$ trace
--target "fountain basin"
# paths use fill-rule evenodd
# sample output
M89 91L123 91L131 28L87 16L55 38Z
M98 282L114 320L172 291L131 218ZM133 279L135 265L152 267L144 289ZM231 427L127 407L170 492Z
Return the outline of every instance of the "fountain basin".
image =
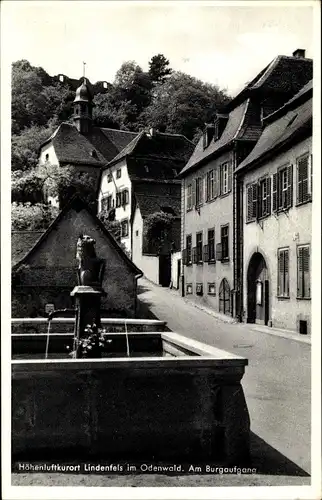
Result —
M158 332L150 335L152 340L157 340L162 349L159 356L128 357L93 359L21 359L12 361L12 454L15 459L30 458L83 458L159 460L218 460L222 462L236 464L248 460L250 424L248 411L241 383L247 359L187 338L172 332Z

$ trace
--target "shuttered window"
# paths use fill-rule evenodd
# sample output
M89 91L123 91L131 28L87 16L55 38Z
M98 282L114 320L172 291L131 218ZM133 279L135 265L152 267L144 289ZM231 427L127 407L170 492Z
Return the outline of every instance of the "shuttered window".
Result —
M208 262L214 262L215 260L215 233L214 229L210 229L209 231L208 229Z
M196 198L195 205L198 206L202 204L203 202L203 179L202 177L198 177L195 181L196 194Z
M195 264L197 263L197 254L196 247L193 247L192 250L192 263Z
M190 235L189 234L186 238L186 265L191 265L192 263L192 236Z
M128 220L125 220L121 222L121 237L127 237L129 234L129 224Z
M265 178L260 181L258 187L258 217L264 217L270 214L271 212L271 178Z
M196 234L196 262L198 263L202 263L203 261L203 235L201 232Z
M288 247L283 249L278 249L278 297L289 297L289 251Z
M297 298L310 298L310 245L301 246L297 247Z
M123 193L120 192L116 193L116 206L118 209L121 205L122 201L122 194Z
M207 173L207 191L206 200L209 201L215 198L215 178L216 178L214 168Z
M123 206L129 203L129 193L128 189L124 189L126 190L123 190L122 195L122 204Z
M297 160L297 204L301 204L311 200L312 189L311 188L311 156L307 154Z
M246 217L248 223L257 219L258 209L258 185L257 183L253 183L247 187L247 204Z
M187 211L191 210L193 206L192 193L192 184L189 184L187 187L187 202L186 207Z
M221 241L222 259L220 260L228 260L229 258L229 226L227 225L221 227Z
M272 192L273 198L273 212L284 210L291 207L293 203L293 192L292 188L293 176L293 165L288 165L290 166L280 168L277 173L273 174L273 188Z
M102 198L101 203L101 211L104 212L102 211L108 212L112 207L112 197L110 194L109 196Z
M232 187L232 166L230 162L226 162L220 166L220 195L224 195L231 191Z

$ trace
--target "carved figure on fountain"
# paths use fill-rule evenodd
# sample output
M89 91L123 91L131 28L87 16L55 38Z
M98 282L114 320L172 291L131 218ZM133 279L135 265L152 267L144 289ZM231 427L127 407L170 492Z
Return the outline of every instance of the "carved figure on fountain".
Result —
M103 278L105 265L104 260L97 257L95 249L95 240L87 235L81 234L77 240L76 258L78 261L78 282L80 286L102 287Z

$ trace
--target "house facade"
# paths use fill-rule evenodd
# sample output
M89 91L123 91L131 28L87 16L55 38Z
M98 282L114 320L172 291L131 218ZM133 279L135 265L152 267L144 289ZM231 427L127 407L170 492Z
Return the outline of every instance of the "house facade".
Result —
M181 237L183 269L182 274L182 293L213 308L218 312L235 317L241 320L243 316L243 282L241 264L243 241L240 236L241 214L239 209L242 192L236 181L236 171L241 163L250 153L261 136L264 119L295 95L312 77L312 61L305 58L305 51L299 50L294 53L292 57L278 56L249 83L227 106L224 114L217 115L214 123L207 126L190 159L180 174L182 181Z
M153 282L162 286L172 286L178 289L178 269L181 259L180 236L180 227L181 223L180 212L181 201L180 197L181 191L180 183L174 184L135 183L134 187L135 195L135 204L132 227L133 236L132 249L132 260L142 271L146 277ZM151 228L153 217L155 221L155 226ZM150 233L146 230L150 228Z
M31 231L13 232L12 239L13 272L12 295L12 317L18 317L45 316L48 305L55 309L74 308L74 303L70 293L77 284L77 277L76 244L80 234L87 234L96 240L96 255L105 261L105 270L103 280L103 287L107 293L106 297L102 298L101 307L104 314L110 317L135 317L136 313L137 293L137 280L143 274L128 257L102 223L83 201L77 198L73 198L44 233L35 233Z
M150 190L153 197L160 197L160 202L162 206L163 193L172 196L180 190L180 182L176 177L192 153L194 145L182 135L162 133L152 129L148 132L142 130L102 171L98 196L99 211L109 213L113 219L121 222L121 241L131 256L133 251L133 227L134 213L137 205L136 192L139 197L142 190L148 195Z
M310 290L312 263L311 258L312 208L312 80L292 99L280 109L266 118L262 135L250 155L244 160L236 171L237 181L242 190L240 211L243 215L243 225L241 237L243 241L243 251L241 264L243 275L243 302L244 321L292 330L302 334L311 334L311 294Z
M81 84L76 90L75 97L73 104L73 123L61 123L51 136L41 145L39 153L39 165L58 165L62 168L69 166L75 167L81 173L89 174L90 181L92 185L93 191L96 194L99 184L101 169L127 146L138 133L129 132L94 126L92 122L92 113L94 105L92 88L88 81L84 78ZM56 206L60 206L60 200L49 196L46 192L44 194L45 200Z

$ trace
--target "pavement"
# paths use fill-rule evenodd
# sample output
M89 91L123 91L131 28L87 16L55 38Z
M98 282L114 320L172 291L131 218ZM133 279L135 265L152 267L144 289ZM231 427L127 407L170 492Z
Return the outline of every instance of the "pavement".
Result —
M273 329L238 323L224 322L220 318L210 314L208 310L203 310L180 296L179 291L161 287L141 278L139 282L138 299L159 319L165 320L169 329L183 335L248 358L249 363L242 381L251 419L251 429L254 435L282 457L280 464L292 463L306 473L310 473L311 437L310 433L311 411L311 351L309 343L288 336L288 332L277 331L275 336ZM273 330L269 334L266 330Z

